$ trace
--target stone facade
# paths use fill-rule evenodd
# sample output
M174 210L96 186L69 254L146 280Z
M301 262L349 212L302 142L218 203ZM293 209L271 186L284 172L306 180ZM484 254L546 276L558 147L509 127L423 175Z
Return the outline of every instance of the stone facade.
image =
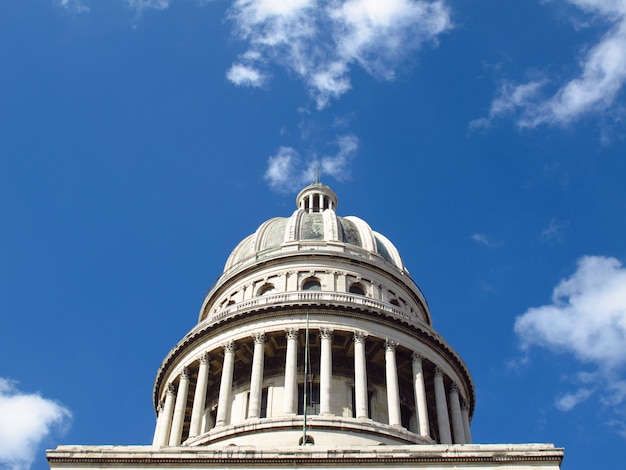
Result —
M200 309L199 322L168 354L158 371L154 389L154 402L157 418L152 447L61 447L47 453L51 468L141 468L173 465L178 468L333 466L380 468L459 468L467 464L473 468L559 468L563 452L550 445L472 445L471 421L475 405L475 392L470 373L461 358L432 327L430 310L422 293L411 278L393 244L359 218L336 216L337 198L329 187L316 183L299 192L296 211L289 218L271 218L237 246L228 259L223 273L208 293Z

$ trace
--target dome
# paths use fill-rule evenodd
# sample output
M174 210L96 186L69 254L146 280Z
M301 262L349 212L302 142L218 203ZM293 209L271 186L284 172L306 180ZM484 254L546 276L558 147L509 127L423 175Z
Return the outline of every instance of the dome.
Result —
M474 386L466 365L448 343L433 329L430 311L422 292L410 277L394 244L358 217L336 215L338 198L330 188L317 182L304 188L296 197L296 210L288 217L269 218L232 250L223 272L209 290L200 309L198 324L176 345L161 364L154 387L154 402L158 417L154 445L212 446L217 445L297 445L306 444L361 446L471 442L470 423L475 404ZM310 442L299 434L306 427Z
M297 208L289 218L281 217L273 218L260 225L256 231L239 243L228 258L223 272L246 265L270 254L274 255L282 249L295 250L328 249L335 252L341 245L356 256L373 257L390 264L401 271L406 271L397 249L386 237L375 231L363 220L355 216L341 217L334 212L337 205L337 195L328 187L319 183L315 183L301 190L296 199Z

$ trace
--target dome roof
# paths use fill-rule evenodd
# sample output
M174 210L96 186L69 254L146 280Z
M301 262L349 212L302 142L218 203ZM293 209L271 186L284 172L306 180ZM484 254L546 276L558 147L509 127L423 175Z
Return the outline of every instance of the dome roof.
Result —
M257 230L238 244L227 260L224 271L253 262L263 255L288 246L295 246L312 245L320 246L326 244L330 248L339 244L348 245L348 248L364 251L379 257L402 271L406 271L397 249L385 236L375 231L363 220L355 216L341 217L336 215L337 197L329 187L319 183L315 183L303 189L296 198L297 208L289 218L280 217L273 218L261 224Z

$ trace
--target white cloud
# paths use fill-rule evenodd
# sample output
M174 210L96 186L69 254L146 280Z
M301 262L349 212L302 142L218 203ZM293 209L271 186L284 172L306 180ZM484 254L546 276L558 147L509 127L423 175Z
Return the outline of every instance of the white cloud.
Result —
M569 411L582 402L586 400L592 394L592 390L586 388L582 388L573 393L566 393L562 395L556 399L555 404L556 408L562 411Z
M300 188L304 185L314 182L315 176L315 168L319 163L320 176L329 176L341 181L349 176L348 163L358 149L358 138L353 135L338 136L336 143L338 150L335 154L323 156L320 160L316 154L307 159L302 158L296 150L290 147L280 147L277 154L269 157L268 164L264 177L272 189L282 192L292 191Z
M56 3L58 6L62 7L71 12L80 13L89 11L89 7L85 6L83 0L57 0Z
M264 83L265 79L261 72L256 69L255 68L238 63L232 65L226 75L229 80L236 85L241 86L245 86L260 87Z
M470 238L475 242L478 244L490 247L495 247L500 245L501 244L489 238L486 234L480 233L473 233Z
M280 147L277 154L268 158L268 167L264 176L266 180L273 189L290 189L291 182L295 166L299 160L299 155L292 147Z
M127 0L128 6L140 12L144 10L149 8L159 10L163 10L168 8L170 4L170 0Z
M626 368L626 268L615 258L596 256L586 256L579 260L576 272L568 278L564 279L553 289L552 303L529 309L515 320L515 329L524 350L536 346L572 355L579 361L594 367L595 372L580 372L575 381L586 386L593 380L598 384L602 383L603 401L613 406L623 403L626 398L626 387L623 375ZM558 409L568 410L591 395L591 387L583 386L573 393L567 393L557 400Z
M17 390L15 382L0 377L0 467L15 470L23 470L29 468L40 450L39 447L43 440L47 437L56 429L63 430L69 423L72 414L68 409L56 402L45 398L36 393L28 394Z
M494 119L501 117L512 117L519 128L532 128L542 125L550 125L565 126L588 115L603 112L613 105L626 80L626 0L561 0L578 8L592 20L601 22L607 25L607 30L596 45L581 52L580 73L563 84L556 84L557 90L551 94L545 90L553 81L546 77L542 77L523 83L506 82L502 84L490 108L488 117L475 120L470 125L471 129L488 127Z
M320 172L321 175L329 175L340 181L345 179L348 175L348 171L347 167L350 160L354 155L358 148L358 138L353 135L346 135L338 138L337 143L339 150L336 154L329 156L325 156L321 159Z
M235 0L229 11L229 17L234 23L237 36L248 43L248 50L239 59L238 64L258 70L260 66L275 62L303 81L320 109L328 105L330 100L338 98L351 88L349 74L351 66L357 64L374 77L385 80L395 79L397 66L426 42L435 42L438 36L452 27L449 9L442 0L326 0Z

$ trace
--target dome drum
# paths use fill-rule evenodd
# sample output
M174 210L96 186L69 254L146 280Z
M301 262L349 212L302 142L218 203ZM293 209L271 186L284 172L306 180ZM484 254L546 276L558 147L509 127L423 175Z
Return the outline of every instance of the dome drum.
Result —
M414 443L437 441L440 437L436 418L432 420L427 433L420 433L417 418L413 378L415 355L421 360L428 416L436 416L435 369L444 369L444 386L451 392L454 383L459 391L459 404L465 408L469 420L474 399L471 383L455 370L459 366L450 362L451 358L422 346L417 352L393 341L398 384L398 410L397 423L390 418L386 366L386 353L391 340L370 334L365 337L360 330L346 330L335 324L331 336L332 366L332 397L328 397L331 404L329 413L320 413L323 336L328 324L323 314L311 315L309 334L311 369L306 383L312 393L308 414L328 418L309 421L311 433L334 433L340 428L345 435L346 442L380 440L377 442ZM222 334L200 337L199 344L188 344L177 360L169 363L155 392L161 408L165 406L168 394L178 394L183 370L187 377L185 381L195 385L187 388L180 442L186 445L204 445L227 441L243 446L239 433L249 431L249 425L260 427L276 422L276 432L297 431L302 427L304 380L303 356L296 356L297 398L292 410L285 410L287 352L290 332L295 332L297 348L300 352L305 344L305 324L301 321L274 326L262 334L264 355L261 403L258 416L250 417L250 395L255 343L260 334L249 333L249 329L234 329L240 336L233 335L233 328L225 329ZM367 416L356 417L355 378L355 345L359 335L364 343L368 394ZM205 399L200 428L197 433L190 430L201 359L207 353L209 360ZM228 354L234 354L231 391L226 420L220 427L216 425L218 404L225 359ZM397 336L406 344L416 343L414 338ZM378 335L392 331L380 327ZM174 385L172 391L165 387L165 383ZM231 345L233 352L227 351L224 345ZM362 322L357 326L365 326L368 322ZM385 430L389 426L396 431Z

